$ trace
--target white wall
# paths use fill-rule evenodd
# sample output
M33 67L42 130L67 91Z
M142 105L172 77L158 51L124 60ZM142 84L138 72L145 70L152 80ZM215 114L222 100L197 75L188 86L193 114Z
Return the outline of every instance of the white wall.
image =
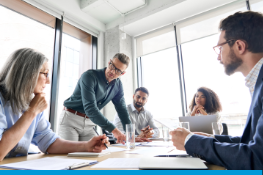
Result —
M117 53L123 53L127 55L131 60L128 68L127 69L126 74L125 74L120 78L122 82L124 90L124 95L126 103L127 104L131 103L132 101L132 97L134 89L133 80L134 79L133 74L133 62L132 37L128 35L127 35L125 40L121 40L121 33L123 33L119 30L119 26L114 28L110 29L105 32L105 45L104 43L105 51L105 56L104 63L105 61L105 66L107 66L108 61L113 58L113 56ZM116 113L116 111L112 102L108 103L104 108L103 114L111 121L113 120Z

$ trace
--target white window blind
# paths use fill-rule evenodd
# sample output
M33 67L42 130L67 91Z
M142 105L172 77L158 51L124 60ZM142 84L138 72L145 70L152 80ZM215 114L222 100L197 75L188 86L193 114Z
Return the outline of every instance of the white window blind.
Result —
M169 25L169 26L164 27L140 36L136 37L136 56L139 57L145 55L175 46L175 34L173 25Z
M252 11L255 11L263 13L263 0L251 0L249 1L250 3L250 7Z
M35 7L55 17L59 19L61 19L61 17L63 13L62 11L57 11L53 9L46 7L42 5L36 1L32 0L22 0L24 1L29 4L30 4Z
M195 16L186 19L179 22L175 23L177 35L178 44L182 44L191 41L205 37L219 33L218 27L221 20L226 17L239 11L245 11L247 10L246 5L246 1L244 0L239 0L234 2L233 2L223 6L216 8Z
M98 37L99 31L95 30L96 29L92 30L88 28L86 27L85 27L74 20L67 16L67 12L65 15L63 12L63 11L56 10L50 7L47 7L38 2L34 0L22 0L24 1L29 4L30 4L35 7L55 17L59 19L61 19L61 16L63 16L63 21L64 21L76 27L77 28L81 29L81 30L90 34L94 36Z

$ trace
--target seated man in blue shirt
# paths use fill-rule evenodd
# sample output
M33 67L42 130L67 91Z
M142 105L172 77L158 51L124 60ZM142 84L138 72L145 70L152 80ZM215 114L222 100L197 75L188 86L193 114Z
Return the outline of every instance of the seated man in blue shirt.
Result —
M146 103L148 101L149 93L147 89L143 87L142 87L135 89L135 93L133 96L133 104L129 104L127 107L128 112L132 123L135 124L135 134L139 136L137 137L144 138L158 138L159 136L159 131L155 124L152 114L147 110L143 107ZM124 132L124 130L119 117L116 113L113 124L121 131Z
M251 11L244 12L238 12L222 20L219 27L221 32L217 46L213 47L218 55L218 59L225 69L225 73L228 75L234 74L236 72L240 72L245 76L246 84L251 92L252 100L245 127L242 136L234 137L223 135L216 135L212 137L208 134L204 133L192 133L185 129L179 128L170 132L175 147L180 150L186 150L188 154L196 157L200 157L210 163L226 167L228 169L258 169L262 170L263 164L263 66L263 14Z

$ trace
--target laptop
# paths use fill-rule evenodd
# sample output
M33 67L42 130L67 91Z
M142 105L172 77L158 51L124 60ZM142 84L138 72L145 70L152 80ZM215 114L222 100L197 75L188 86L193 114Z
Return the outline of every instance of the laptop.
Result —
M217 118L216 115L201 115L199 116L187 116L179 117L179 121L182 122L189 122L190 127L190 131L193 132L202 132L210 134L213 134L212 126L212 122L217 122Z
M150 170L163 169L171 169L169 170L176 169L180 169L199 170L203 170L207 169L207 167L204 163L204 161L198 158L194 158L188 157L187 158L179 157L181 158L177 157L173 158L169 157L152 157L150 158L142 158L140 161L139 165L139 169L146 169Z

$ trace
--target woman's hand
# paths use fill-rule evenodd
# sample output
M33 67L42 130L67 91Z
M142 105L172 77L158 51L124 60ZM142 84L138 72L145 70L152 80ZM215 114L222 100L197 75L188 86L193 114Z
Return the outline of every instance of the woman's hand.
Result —
M36 115L40 113L45 110L48 106L48 104L45 98L45 93L39 93L38 95L37 93L30 103L28 111L32 112Z
M104 142L108 147L110 144L108 140L108 137L104 134L99 136L94 136L92 139L87 142L86 147L86 151L89 152L101 152L101 151L106 149L105 144L104 146Z
M201 105L200 104L196 104L194 107L192 113L191 111L191 116L195 116L195 114L197 114L201 113L200 110L202 109L204 111L203 109L205 108Z
M207 115L207 114L203 108L198 108L198 112L203 115Z

